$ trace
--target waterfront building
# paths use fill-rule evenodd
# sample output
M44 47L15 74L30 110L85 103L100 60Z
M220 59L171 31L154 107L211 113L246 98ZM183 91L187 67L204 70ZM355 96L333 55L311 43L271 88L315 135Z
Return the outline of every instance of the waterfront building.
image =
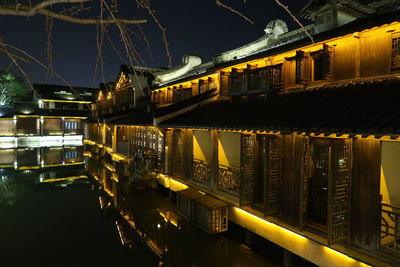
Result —
M88 117L90 105L92 103L95 89L91 88L73 87L57 85L39 84L33 84L34 96L32 102L14 102L10 108L1 108L0 112L1 116L0 121L0 142L2 147L46 146L69 145L78 145L82 143L83 133L82 121Z
M289 32L284 21L274 20L268 24L264 35L259 40L219 55L204 64L199 56L185 55L181 65L169 70L122 66L114 86L109 90L100 90L93 106L93 116L85 126L85 142L89 157L88 169L104 186L105 191L112 197L120 179L135 181L154 181L175 192L189 188L205 196L183 199L195 209L207 198L229 204L227 215L229 220L318 265L327 266L398 266L400 262L400 163L400 111L397 100L400 95L400 6L398 1L379 1L369 5L363 5L354 0L326 1L310 0L299 13L301 17L311 20L314 24ZM201 222L197 216L209 216L204 212L197 214L193 211L194 221ZM100 164L93 162L90 157L103 158ZM190 194L178 193L178 200Z

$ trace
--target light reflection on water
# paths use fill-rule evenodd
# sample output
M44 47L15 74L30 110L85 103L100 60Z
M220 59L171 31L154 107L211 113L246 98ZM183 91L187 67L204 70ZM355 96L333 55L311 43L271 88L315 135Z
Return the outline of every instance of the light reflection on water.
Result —
M63 147L0 149L0 253L2 266L19 266L28 264L34 266L156 266L160 264L167 266L276 266L243 244L231 232L214 235L206 234L181 217L176 211L175 205L162 190L149 189L145 184L132 184L122 178L111 187L112 196L104 190L104 181L90 178L84 167L83 147L61 146Z
M82 146L82 141L83 135L73 135L69 136L67 135L63 136L59 135L53 136L0 136L0 149L9 148L19 148L23 147L36 148L46 147L67 146Z

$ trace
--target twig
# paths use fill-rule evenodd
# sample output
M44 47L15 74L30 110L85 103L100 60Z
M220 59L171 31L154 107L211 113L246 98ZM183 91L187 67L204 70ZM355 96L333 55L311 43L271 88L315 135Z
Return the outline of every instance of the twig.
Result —
M169 67L172 68L172 56L169 50L169 43L168 43L166 31L167 29L163 27L158 19L155 14L154 10L151 9L150 5L148 0L136 0L136 1L140 8L141 7L147 10L149 14L162 32L162 35L165 48L166 52L169 62Z
M293 19L303 30L310 39L311 39L312 43L315 43L313 38L310 33L306 30L304 26L289 9L288 6L286 6L279 1L281 0L274 0L277 4L283 8Z
M63 12L59 13L46 9L48 7L58 4L64 4L81 3L95 1L93 0L48 0L46 1L42 1L36 5L32 6L23 5L17 4L17 6L13 5L0 5L0 15L25 16L34 16L39 14L65 21L73 23L84 24L115 24L117 20L117 22L127 24L138 24L147 23L147 19L137 19L133 20L125 19L116 19L118 20L110 19L89 19L74 17L63 14Z
M234 9L231 7L224 4L218 0L215 1L217 6L222 7L238 15L247 21L252 24L254 24L254 22L246 16L244 15L239 11L235 9Z

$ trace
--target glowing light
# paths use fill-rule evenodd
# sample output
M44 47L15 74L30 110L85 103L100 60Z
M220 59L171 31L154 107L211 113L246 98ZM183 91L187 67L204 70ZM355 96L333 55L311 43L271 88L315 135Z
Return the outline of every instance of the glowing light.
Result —
M54 100L48 99L44 99L41 101L48 102L60 102L71 103L75 103L88 104L92 103L91 101L87 101L75 100Z
M117 174L116 173L112 173L112 176L111 177L114 181L119 182L119 179Z
M109 170L113 172L117 171L116 170L115 167L110 164L106 162L105 163L105 167Z
M46 179L45 179L41 182L45 183L49 183L63 181L67 181L80 179L84 179L89 178L85 175L80 175L82 176L73 176L60 178Z
M229 219L247 229L296 254L320 266L368 266L366 264L356 260L344 254L301 235L263 219L256 216L246 211L236 207L231 207L229 215Z
M114 193L108 189L106 188L104 188L104 191L109 195L112 197L114 197Z

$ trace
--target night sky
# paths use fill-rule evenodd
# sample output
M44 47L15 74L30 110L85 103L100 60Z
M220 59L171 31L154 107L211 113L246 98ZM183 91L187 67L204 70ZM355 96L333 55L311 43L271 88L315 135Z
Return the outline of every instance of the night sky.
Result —
M182 56L189 53L201 56L204 62L208 61L211 57L220 53L240 46L255 40L263 35L263 30L269 21L280 18L287 23L290 31L298 27L284 10L275 4L273 0L223 0L222 2L235 8L255 22L251 24L239 16L221 7L217 7L214 0L151 0L152 5L158 19L167 30L167 35L173 60L173 66L178 65L181 61ZM96 40L96 26L75 24L53 20L52 45L54 70L59 74L69 83L74 86L97 87L100 82L114 80L121 64L129 64L123 50L116 27L112 27L110 34L111 38L122 54L123 62L106 41L102 55L104 72L95 69L97 53ZM46 64L47 35L46 30L46 20L44 16L38 15L30 18L4 16L0 18L0 35L5 42L24 50ZM136 64L152 67L168 67L168 60L162 39L161 32L145 9L138 10L135 0L120 0L118 3L119 17L140 19L145 18L150 21L146 24L141 24L142 30L149 41L151 56L146 48L146 43L133 36L134 43L144 62ZM66 84L54 75L46 79L46 70L36 63L32 62L20 64L33 83ZM0 53L0 70L8 70L22 77L22 75L16 67L9 67L10 60ZM307 0L280 0L296 12ZM82 13L82 17L95 17L98 13L99 7L93 6L90 11ZM141 30L136 26L130 27L136 34L141 35Z

